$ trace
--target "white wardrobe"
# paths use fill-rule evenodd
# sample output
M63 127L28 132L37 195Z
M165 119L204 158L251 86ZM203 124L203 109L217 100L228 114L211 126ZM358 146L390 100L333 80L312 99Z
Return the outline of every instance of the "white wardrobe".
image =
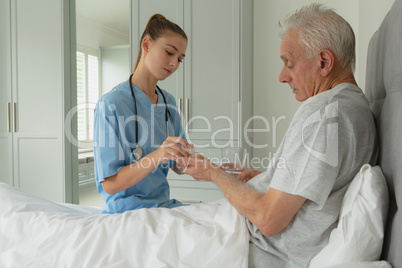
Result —
M75 115L76 96L75 75L75 0L0 0L0 110L0 180L21 189L54 201L78 203L78 160L75 139L76 128ZM184 63L175 74L159 85L174 95L183 113L183 123L186 127L188 139L195 144L197 151L219 162L220 156L220 147L240 145L249 149L244 139L252 140L251 136L245 137L243 129L252 112L252 4L245 0L131 0L131 44L132 67L138 51L139 38L150 16L158 12L180 25L188 35L189 42ZM222 197L222 193L212 183L195 181L191 177L170 172L168 177L171 188L171 197L188 202L205 202Z
M182 113L182 121L187 133L187 137L196 147L197 151L217 162L220 160L220 147L240 145L247 148L251 158L252 152L245 139L253 140L251 136L245 137L243 127L252 114L252 8L251 1L233 0L177 0L173 1L159 0L132 0L132 61L136 60L141 35L150 17L156 13L160 13L183 28L187 35L189 40L185 58L181 66L172 76L158 84L176 97L177 104ZM211 182L197 181L186 175L178 175L170 170L168 178L171 189L171 198L175 198L188 203L197 202L206 202L223 197L221 191Z
M73 145L68 141L67 136L75 131L65 127L75 125L64 121L74 103L75 97L75 85L71 81L71 73L75 72L75 67L70 65L75 54L75 37L70 31L75 22L70 19L70 10L75 10L74 1L64 0L0 0L0 147L0 180L23 190L57 202L77 202L78 197L73 195L74 189L73 177L74 170L72 156L75 150Z

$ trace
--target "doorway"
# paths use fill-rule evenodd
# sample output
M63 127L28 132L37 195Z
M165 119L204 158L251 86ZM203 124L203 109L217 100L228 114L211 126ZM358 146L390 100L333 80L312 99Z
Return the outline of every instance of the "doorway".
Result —
M77 49L76 53L77 61L77 128L78 132L77 137L79 145L78 152L79 204L101 207L103 202L96 189L95 179L93 149L93 114L95 106L99 98L128 77L130 73L130 0L76 0L76 31Z

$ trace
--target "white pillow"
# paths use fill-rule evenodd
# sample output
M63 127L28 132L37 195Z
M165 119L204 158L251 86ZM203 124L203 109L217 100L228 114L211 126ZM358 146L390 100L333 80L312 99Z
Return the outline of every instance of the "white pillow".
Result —
M338 225L331 233L328 244L310 261L310 268L321 267L319 268L345 263L374 261L379 259L382 249L385 222L388 211L389 196L386 182L383 174L379 166L372 167L366 163L352 181L344 197L340 213Z

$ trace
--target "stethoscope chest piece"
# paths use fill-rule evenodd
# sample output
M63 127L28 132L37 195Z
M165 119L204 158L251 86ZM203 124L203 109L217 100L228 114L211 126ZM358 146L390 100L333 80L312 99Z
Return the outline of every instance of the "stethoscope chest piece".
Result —
M143 153L143 152L142 148L137 145L136 146L135 150L134 148L132 152L133 154L135 159L138 160L142 157Z

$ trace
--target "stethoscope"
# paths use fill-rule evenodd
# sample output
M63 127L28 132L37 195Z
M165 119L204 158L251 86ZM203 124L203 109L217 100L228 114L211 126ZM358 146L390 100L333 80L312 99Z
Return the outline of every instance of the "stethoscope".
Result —
M143 151L141 147L139 147L138 142L138 128L137 111L137 107L136 100L131 81L133 74L131 74L129 78L129 82L132 96L133 97L134 105L135 124L136 140L136 148L134 148L132 152L136 160L138 160L142 157L143 153ZM169 132L168 123L169 119L168 116L170 116L173 122L173 118L168 108L167 104L166 99L161 89L157 86L156 86L163 98L165 105L166 109L165 110L165 118L167 133L167 137L169 137ZM155 89L155 93L157 93L156 91Z

